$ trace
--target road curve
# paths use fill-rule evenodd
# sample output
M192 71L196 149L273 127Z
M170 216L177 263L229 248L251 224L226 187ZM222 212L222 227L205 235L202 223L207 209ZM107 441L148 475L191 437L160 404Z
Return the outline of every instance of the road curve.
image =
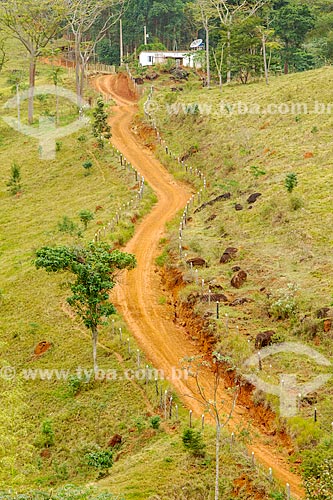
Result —
M125 250L135 254L138 262L136 269L122 274L119 283L112 292L112 300L125 319L130 330L136 338L139 345L156 368L161 369L168 378L172 378L172 368L179 368L179 361L186 356L199 354L197 346L192 342L184 329L173 322L173 310L168 304L161 306L157 300L163 295L159 275L156 271L155 263L160 239L165 233L165 224L175 217L176 213L184 208L191 194L189 187L176 181L154 156L148 148L144 147L131 128L132 119L138 110L135 100L128 89L128 81L124 77L104 76L94 80L94 87L102 94L110 96L116 101L117 106L113 107L110 122L112 129L112 142L145 178L158 197L158 201L152 210L137 227L134 236L126 246ZM287 453L280 454L277 450L277 442L257 429L249 450L255 453L256 459L268 468L272 467L274 476L283 484L289 483L293 497L300 499L305 498L300 477L290 472L286 459ZM193 380L173 379L172 384L185 403L198 417L204 409L196 400L183 396L189 394L196 394ZM249 419L245 407L237 405L232 419L229 424L230 431L247 427ZM202 382L207 391L213 386L213 375L206 370ZM219 396L226 400L226 410L231 407L232 402L229 395L221 389Z

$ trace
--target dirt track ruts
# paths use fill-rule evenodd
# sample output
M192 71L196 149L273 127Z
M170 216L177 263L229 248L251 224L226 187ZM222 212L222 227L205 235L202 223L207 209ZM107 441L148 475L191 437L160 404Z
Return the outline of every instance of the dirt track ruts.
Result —
M190 339L185 330L173 322L173 310L169 305L162 306L158 304L158 299L163 294L159 275L156 271L155 259L158 254L158 245L165 232L165 223L173 218L179 210L183 209L191 194L190 189L174 179L153 155L150 150L142 145L139 138L132 131L131 124L134 116L137 112L137 105L133 94L129 91L127 77L104 76L96 79L93 84L103 95L111 95L116 102L110 121L112 128L112 142L137 169L145 178L156 194L158 201L151 212L145 217L137 227L134 236L126 246L125 250L136 255L138 265L136 269L122 274L119 283L113 291L112 300L125 319L130 330L135 336L141 348L156 368L163 370L166 376L171 378L172 368L179 367L179 360L187 356L199 354L197 346ZM249 450L254 452L256 460L268 468L272 467L274 476L283 484L289 483L293 498L304 498L304 492L301 485L301 478L290 471L286 459L287 453L280 454L277 450L277 443L257 429ZM196 400L183 396L195 392L194 381L173 380L173 385L188 407L198 416L202 414L203 408ZM247 427L249 419L245 408L237 404L232 420L229 424L230 431ZM208 371L204 373L203 383L208 389L213 383L213 375ZM229 394L221 390L220 396L226 401L226 405L230 407L232 403Z

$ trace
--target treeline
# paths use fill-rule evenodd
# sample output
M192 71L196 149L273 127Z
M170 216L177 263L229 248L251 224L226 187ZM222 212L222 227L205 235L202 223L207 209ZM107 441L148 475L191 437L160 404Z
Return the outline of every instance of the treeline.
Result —
M144 42L144 25L147 31L149 47L162 47L158 43L170 50L187 50L193 39L200 37L206 42L208 33L210 44L210 67L213 77L220 75L222 81L236 78L245 83L251 78L264 73L263 54L265 50L267 58L267 70L286 73L311 69L332 63L333 57L333 2L328 0L195 0L191 2L184 0L127 0L122 17L123 27L123 40L125 57L134 54ZM101 61L110 64L119 64L119 25L117 24L99 44L97 48L97 54Z

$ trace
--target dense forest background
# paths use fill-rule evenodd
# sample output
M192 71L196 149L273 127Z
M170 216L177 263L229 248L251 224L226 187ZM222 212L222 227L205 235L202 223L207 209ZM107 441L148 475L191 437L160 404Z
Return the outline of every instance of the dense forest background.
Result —
M223 56L224 61L229 60L231 78L240 78L247 82L249 75L256 75L262 72L262 59L263 41L265 42L269 67L271 71L284 73L307 70L331 63L333 58L333 3L329 0L252 0L248 1L238 0L219 1L211 0L198 0L191 2L184 0L127 0L122 17L124 52L126 58L141 49L144 42L144 27L146 25L148 48L154 48L158 42L170 50L187 50L192 40L199 38L206 40L205 22L209 30L211 49L211 72L216 74ZM110 64L119 64L119 24L117 22L98 45L97 54L99 61ZM227 72L227 64L223 63L225 76Z

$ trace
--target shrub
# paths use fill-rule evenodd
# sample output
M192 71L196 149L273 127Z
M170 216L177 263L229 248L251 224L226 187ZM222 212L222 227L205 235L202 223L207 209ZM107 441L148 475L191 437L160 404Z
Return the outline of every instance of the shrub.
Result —
M186 429L183 433L182 438L183 444L185 449L190 452L193 456L200 457L204 457L205 453L205 444L203 441L202 436L200 432L193 429Z
M294 173L288 173L285 179L285 186L288 192L291 193L298 183L297 175Z
M109 450L104 450L96 446L96 448L85 453L85 459L88 466L98 469L101 471L106 471L113 466L113 451Z
M85 175L89 175L90 171L91 167L92 169L93 164L90 160L86 160L88 161L85 161L82 165L85 170Z
M9 190L12 195L15 195L20 192L22 188L21 185L21 179L20 166L18 165L14 162L11 167L11 173L9 181L7 183Z
M94 219L94 214L89 210L81 210L79 213L79 215L80 219L84 226L84 230L86 230L89 222Z
M295 315L297 310L297 304L295 295L298 289L296 286L290 283L286 289L280 289L272 300L270 304L269 311L270 315L276 319L286 319L291 317Z
M298 210L304 206L304 203L302 199L294 196L290 198L290 204L291 208L293 211L297 211Z
M261 170L260 167L256 166L257 165L252 165L250 168L250 170L252 174L255 178L260 178L258 177L262 176L266 174L266 172L265 170Z
M49 419L45 419L42 423L41 431L42 435L42 445L45 447L49 447L53 445L54 443L54 432L52 426L52 421Z
M150 426L154 429L159 429L161 420L160 416L156 415L157 416L153 416L150 421Z
M333 495L333 457L328 459L324 459L322 463L319 464L317 468L316 473L305 479L305 483L306 495L307 500L331 500Z
M72 235L77 233L79 236L78 228L77 224L76 224L67 216L63 216L62 220L58 223L58 228L60 232L68 233L68 234Z
M69 391L73 396L77 394L80 390L82 386L82 379L80 378L76 375L71 375L68 379L67 383L69 390Z

